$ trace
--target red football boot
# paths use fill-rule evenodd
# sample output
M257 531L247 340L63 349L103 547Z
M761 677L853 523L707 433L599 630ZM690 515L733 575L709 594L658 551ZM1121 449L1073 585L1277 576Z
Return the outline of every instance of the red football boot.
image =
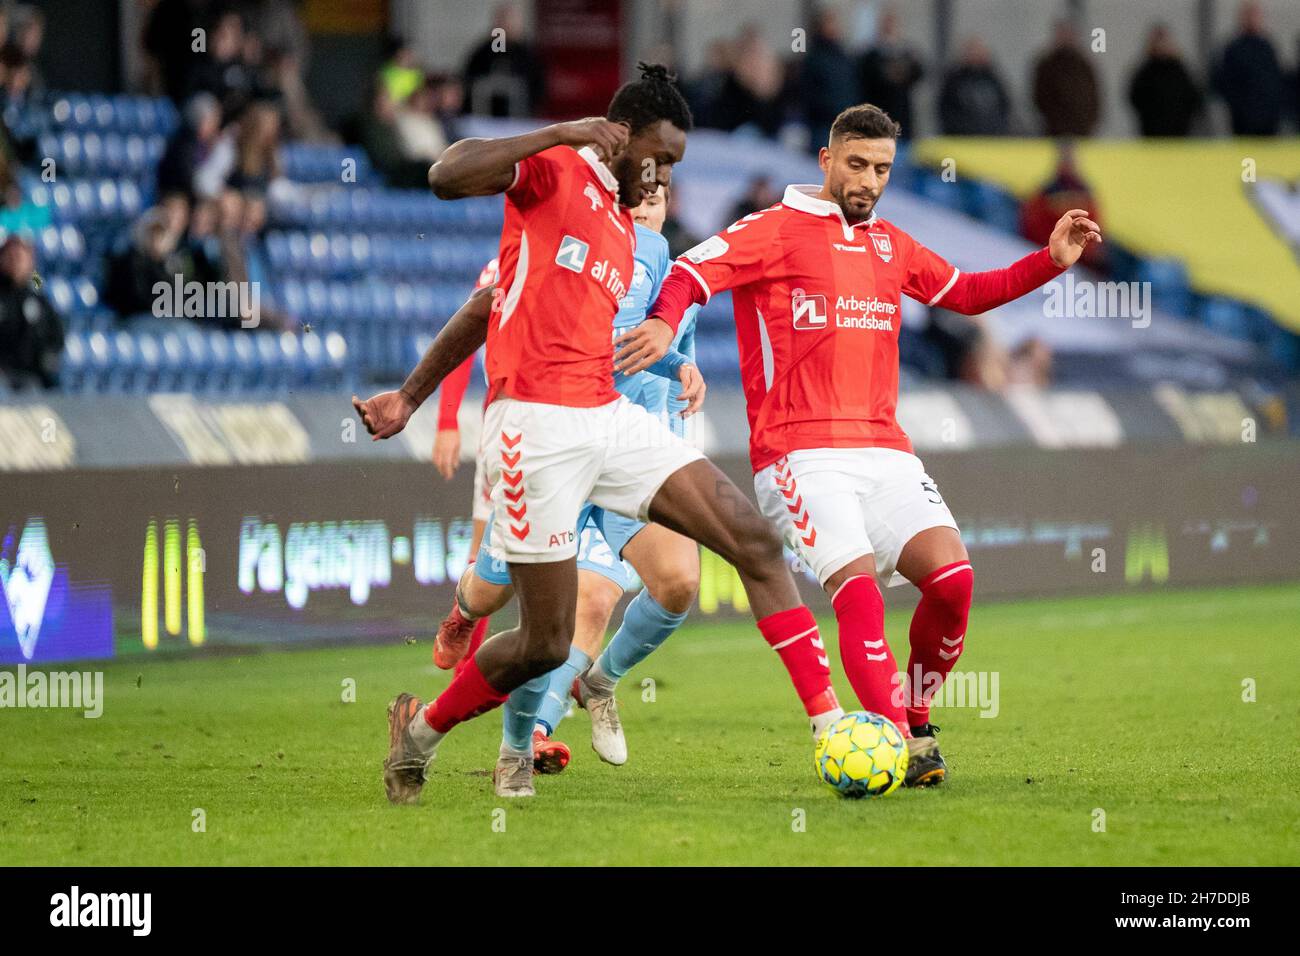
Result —
M451 669L464 659L469 651L472 635L478 622L466 619L461 613L458 603L453 603L453 607L446 618L440 624L433 648L433 661L439 669Z
M535 729L533 735L534 773L541 774L557 774L564 770L571 758L571 752L567 745L560 741L553 741L539 729Z

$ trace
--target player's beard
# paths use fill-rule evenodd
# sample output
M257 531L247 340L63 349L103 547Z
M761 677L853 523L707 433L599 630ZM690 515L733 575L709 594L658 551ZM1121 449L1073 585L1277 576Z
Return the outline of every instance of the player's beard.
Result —
M868 204L864 210L849 204L843 185L831 188L831 194L841 209L846 221L852 224L868 220L879 197L873 198L868 197Z

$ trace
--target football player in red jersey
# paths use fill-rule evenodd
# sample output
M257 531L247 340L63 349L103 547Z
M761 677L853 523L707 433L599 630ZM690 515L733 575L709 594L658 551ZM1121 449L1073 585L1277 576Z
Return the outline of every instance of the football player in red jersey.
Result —
M619 339L615 369L632 373L657 359L671 341L684 310L725 289L731 289L751 435L751 458L759 506L816 575L833 602L844 667L863 708L889 716L910 739L909 786L940 784L947 774L930 721L930 702L963 650L974 574L953 517L895 418L899 367L900 295L970 315L990 310L1040 287L1074 264L1088 244L1102 241L1098 225L1082 210L1072 210L1058 221L1048 246L1003 269L965 275L875 212L892 169L899 126L876 106L862 105L841 112L819 157L823 184L789 187L780 203L745 217L678 258L645 322ZM879 586L896 574L916 585L922 594L910 627L910 658L903 683L884 635L884 606Z
M577 588L575 526L584 501L638 520L651 520L700 542L736 566L763 635L785 664L816 733L840 714L815 620L800 598L777 535L744 495L717 468L648 411L615 391L610 347L614 316L632 278L635 236L631 211L648 193L669 185L671 168L684 154L691 113L664 67L642 65L642 77L619 88L605 117L558 124L518 136L453 143L429 172L430 185L441 199L505 193L506 210L499 255L500 273L486 331L489 398L485 427L494 519L491 548L508 562L520 609L520 626L486 640L437 699L426 705L410 694L399 695L389 707L389 749L384 776L387 795L395 804L417 801L439 743L456 724L496 707L515 693L518 712L535 712L550 671L566 661L574 631ZM443 330L402 388L353 403L376 439L395 435L440 381L483 342L472 299ZM499 796L532 796L533 754L503 747L493 778ZM682 397L690 402L703 381L684 377Z

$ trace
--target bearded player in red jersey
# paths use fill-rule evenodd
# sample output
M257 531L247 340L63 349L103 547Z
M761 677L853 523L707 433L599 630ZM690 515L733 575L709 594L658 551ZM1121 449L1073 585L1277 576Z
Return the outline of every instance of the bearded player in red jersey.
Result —
M494 519L490 548L507 560L519 603L520 626L486 640L441 695L427 706L410 694L400 694L389 706L389 750L383 779L390 802L416 802L437 747L452 727L512 699L519 713L535 712L551 671L566 661L574 632L577 591L576 524L584 501L629 517L656 522L704 544L736 566L763 635L786 665L815 732L840 714L815 620L799 597L778 536L743 494L716 467L644 409L614 390L611 339L615 314L633 276L635 233L631 210L650 192L669 185L671 168L684 154L691 113L664 68L642 66L642 77L619 88L605 117L558 124L514 137L464 140L452 145L429 171L430 185L441 199L505 193L499 279L486 330L489 398L485 427ZM395 435L440 381L483 342L473 327L473 299L440 333L402 389L353 403L376 439ZM498 795L532 795L533 754L506 750L504 746L493 775Z
M741 219L678 258L645 322L620 339L615 368L634 373L666 350L685 309L731 289L751 435L751 461L759 505L832 597L845 671L864 708L889 716L909 738L908 786L941 784L948 771L934 740L929 703L963 650L972 592L973 571L952 514L895 419L899 368L900 295L969 315L985 312L1039 288L1075 263L1089 243L1102 241L1099 228L1083 210L1072 210L1059 220L1048 245L1005 269L965 275L874 212L893 165L899 126L879 108L865 104L841 112L818 159L825 178L820 186L790 186L779 204ZM884 635L884 603L877 582L888 582L895 573L916 585L922 594L910 626L911 655L903 684Z

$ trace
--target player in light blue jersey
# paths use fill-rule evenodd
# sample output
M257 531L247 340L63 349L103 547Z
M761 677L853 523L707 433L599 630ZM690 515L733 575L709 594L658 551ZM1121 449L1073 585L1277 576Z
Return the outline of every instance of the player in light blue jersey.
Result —
M620 677L662 643L684 621L699 586L699 557L696 543L661 526L632 520L588 505L579 520L579 587L575 633L568 661L561 667L518 688L507 701L503 716L503 755L527 754L531 746L536 771L551 774L564 769L571 756L566 744L549 738L569 708L570 690L592 718L592 747L603 760L617 766L627 760L627 749L613 692ZM688 419L703 399L703 384L694 365L694 314L682 321L674 347L649 370L632 376L616 375L615 387L628 399L664 417L678 435L686 435ZM637 234L634 275L615 319L612 340L643 321L671 264L667 243L660 234L668 205L662 188L634 210ZM507 567L484 547L457 586L458 617L468 623L497 612L513 596ZM631 587L634 572L646 586L626 608L621 626L602 654L601 647L612 614L623 593Z

